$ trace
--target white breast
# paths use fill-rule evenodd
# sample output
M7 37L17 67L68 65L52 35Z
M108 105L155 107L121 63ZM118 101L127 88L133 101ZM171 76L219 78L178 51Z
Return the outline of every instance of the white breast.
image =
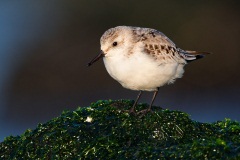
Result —
M182 66L184 65L180 65L176 62L168 63L164 63L158 62L154 59L148 55L139 51L134 53L127 56L123 54L116 54L113 56L107 56L103 58L105 66L109 74L116 80L124 87L133 90L154 91L159 87L164 85L168 83L173 83L176 78L181 78L184 71Z

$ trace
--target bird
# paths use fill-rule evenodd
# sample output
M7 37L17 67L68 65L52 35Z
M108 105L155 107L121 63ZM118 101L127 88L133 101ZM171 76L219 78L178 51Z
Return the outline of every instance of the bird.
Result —
M152 112L152 106L157 95L160 87L169 84L173 84L175 80L182 77L184 72L184 66L191 62L202 58L206 55L210 54L210 52L184 50L176 46L174 42L169 39L166 35L156 29L128 26L118 26L107 30L106 30L100 39L100 44L101 48L100 53L89 62L87 66L90 66L97 61L102 58L106 69L110 76L121 84L125 88L132 90L139 91L139 93L133 105L129 111L129 113L138 114L145 114L148 112ZM136 107L143 91L147 91L154 92L149 108L136 112Z

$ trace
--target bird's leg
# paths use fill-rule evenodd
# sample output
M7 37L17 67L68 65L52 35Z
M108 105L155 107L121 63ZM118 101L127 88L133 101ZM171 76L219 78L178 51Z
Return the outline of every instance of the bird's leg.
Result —
M141 111L136 114L141 114L145 115L147 112L151 112L152 111L151 108L158 93L159 88L157 88L157 89L154 93L152 100L148 108Z
M158 93L159 89L158 87L157 89L154 93L151 103L148 109L148 111L150 111L156 97Z
M141 97L142 91L140 91L137 97L137 98L134 103L132 107L129 111L129 113L134 113L135 114L136 113L135 108L135 107L137 104L140 97Z

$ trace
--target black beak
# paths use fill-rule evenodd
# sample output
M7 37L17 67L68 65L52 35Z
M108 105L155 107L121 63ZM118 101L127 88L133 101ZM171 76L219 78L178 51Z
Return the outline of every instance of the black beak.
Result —
M104 52L101 50L100 54L99 54L88 63L87 66L90 66L101 58L104 57Z

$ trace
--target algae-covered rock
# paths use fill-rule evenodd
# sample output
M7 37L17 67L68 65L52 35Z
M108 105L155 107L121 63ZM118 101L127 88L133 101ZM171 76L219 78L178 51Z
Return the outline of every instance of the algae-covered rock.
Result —
M133 105L133 101L125 100L114 101L111 100L107 101L100 101L93 103L88 107L83 107L73 111L64 111L59 117L55 118L44 124L39 124L35 130L28 130L20 136L12 137L14 136L7 137L0 145L0 159L94 159L240 159L240 126L239 122L228 120L230 119L209 124L192 121L187 114L179 111L164 110L159 107L153 107L154 112L146 114L145 116L138 116L130 115L125 111ZM136 107L139 110L146 108L148 104L141 104Z

